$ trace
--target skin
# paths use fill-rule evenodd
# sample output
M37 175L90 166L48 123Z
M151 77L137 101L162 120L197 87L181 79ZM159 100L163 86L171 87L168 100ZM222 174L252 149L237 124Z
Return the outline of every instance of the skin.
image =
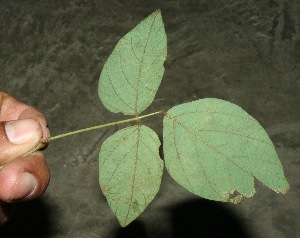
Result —
M42 195L46 189L48 185L50 177L50 173L46 163L44 155L39 151L27 154L38 146L41 141L47 141L50 135L45 117L35 109L25 104L20 102L11 96L5 93L0 91L0 224L5 223L9 218L11 214L13 205L15 202L31 200ZM24 126L14 134L18 140L12 140L9 131L11 132L12 125L20 124Z

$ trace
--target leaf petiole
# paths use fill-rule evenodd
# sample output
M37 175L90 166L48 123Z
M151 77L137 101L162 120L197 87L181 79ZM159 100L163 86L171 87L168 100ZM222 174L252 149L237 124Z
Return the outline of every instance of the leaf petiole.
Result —
M158 111L156 112L155 112L145 115L123 120L109 123L95 126L82 129L66 133L54 136L49 138L48 140L51 141L65 137L89 131L97 129L101 129L103 128L117 125L131 122L135 121L139 121L139 120L144 118L153 116L158 114L162 114L162 116L164 112L162 111Z

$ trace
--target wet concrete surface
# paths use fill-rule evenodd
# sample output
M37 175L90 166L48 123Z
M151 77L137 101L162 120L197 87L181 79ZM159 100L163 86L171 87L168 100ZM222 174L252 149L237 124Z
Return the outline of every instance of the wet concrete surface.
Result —
M161 8L168 39L168 54L165 75L154 102L145 113L170 108L177 104L207 97L221 98L239 105L260 122L270 135L284 167L291 189L286 195L277 194L256 181L256 195L237 206L207 201L192 195L173 181L165 170L160 191L154 200L138 219L126 228L120 228L98 186L98 168L97 159L101 143L121 126L87 133L52 142L45 152L52 175L51 183L43 197L35 201L18 204L14 218L0 229L0 237L37 237L41 238L84 237L116 238L135 237L177 237L270 237L275 238L298 237L300 233L300 24L300 1L277 0L253 1L240 0L234 1L115 1L13 1L0 1L0 89L39 109L48 119L52 135L121 119L123 115L110 113L100 102L97 93L98 78L105 61L120 38L156 9ZM153 128L162 138L162 123L158 120L147 119L144 123Z

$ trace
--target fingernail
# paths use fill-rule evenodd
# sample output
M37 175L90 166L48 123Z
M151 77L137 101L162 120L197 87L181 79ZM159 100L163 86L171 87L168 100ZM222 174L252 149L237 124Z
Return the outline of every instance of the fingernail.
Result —
M15 144L23 144L35 139L39 137L41 133L39 130L40 128L39 123L32 119L23 119L21 120L17 120L9 122L5 125L5 129L7 137L8 137L9 141Z
M31 174L27 172L22 172L19 176L17 181L16 184L11 200L20 200L25 198L32 194L36 188L37 184L37 181L35 177Z

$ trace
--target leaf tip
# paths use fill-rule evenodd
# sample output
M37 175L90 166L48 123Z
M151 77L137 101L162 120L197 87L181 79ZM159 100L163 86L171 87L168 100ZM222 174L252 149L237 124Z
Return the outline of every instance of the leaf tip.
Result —
M160 14L161 14L161 9L157 9L155 12L155 13Z
M254 196L255 192L255 189L252 193L248 194L239 193L236 189L235 191L230 193L226 194L223 201L225 202L229 202L234 204L237 205L241 204L244 200L245 198L249 198Z
M290 186L289 183L286 187L274 190L276 193L280 193L285 194L290 190Z
M119 221L120 226L124 228L125 227L131 223L121 222Z
M233 197L229 199L229 203L230 202L234 204L237 205L241 203L242 203L243 199L244 201L245 196L241 194L239 195L233 196Z

